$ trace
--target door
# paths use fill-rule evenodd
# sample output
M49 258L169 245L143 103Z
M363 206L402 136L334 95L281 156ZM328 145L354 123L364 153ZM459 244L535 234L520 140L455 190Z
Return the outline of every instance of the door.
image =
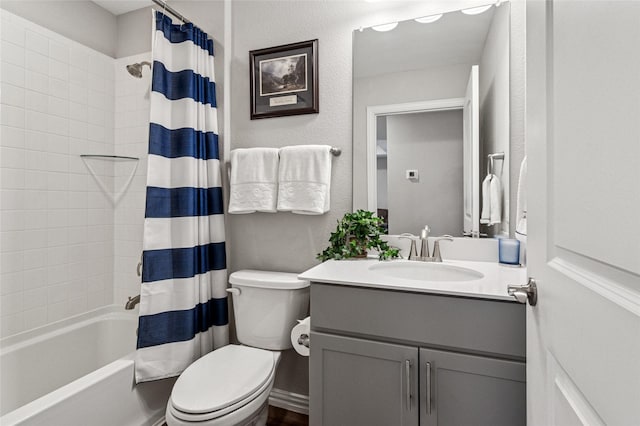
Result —
M358 425L377 426L418 426L417 390L418 348L312 332L311 339L310 370L312 387L310 389L310 425L315 426L354 426ZM321 377L313 376L321 373Z
M463 205L464 212L463 225L464 235L475 237L479 236L480 203L479 188L480 184L479 131L479 65L473 65L471 70L464 100L463 113Z
M640 225L640 17L640 2L626 1L528 1L527 9L527 114L529 274L537 281L538 297L537 306L527 308L527 417L529 425L640 425Z
M521 362L421 348L419 353L420 389L420 426L454 426L458 425L517 426L526 424L526 370L525 363Z

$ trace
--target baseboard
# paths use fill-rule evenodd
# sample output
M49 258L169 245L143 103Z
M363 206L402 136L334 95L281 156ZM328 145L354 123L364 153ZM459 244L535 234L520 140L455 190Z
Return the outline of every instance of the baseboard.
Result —
M166 425L165 418L165 416L162 416L162 418L153 423L152 426L161 426Z
M291 411L307 415L309 414L309 396L290 392L275 388L273 388L270 393L269 400L270 405Z

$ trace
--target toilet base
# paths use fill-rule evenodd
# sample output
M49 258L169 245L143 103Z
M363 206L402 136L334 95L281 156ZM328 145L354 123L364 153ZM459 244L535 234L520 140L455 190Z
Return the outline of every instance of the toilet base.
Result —
M268 406L269 408L268 402L265 402L261 410L258 411L255 416L242 426L266 426L268 418Z

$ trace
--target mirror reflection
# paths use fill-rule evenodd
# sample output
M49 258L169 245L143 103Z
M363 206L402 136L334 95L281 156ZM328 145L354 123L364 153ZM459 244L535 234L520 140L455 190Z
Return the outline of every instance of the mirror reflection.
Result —
M366 208L385 218L389 234L417 233L427 224L435 235L509 234L509 2L497 6L490 6L484 12L471 15L457 11L429 18L403 21L389 31L378 31L374 27L355 31L353 41L354 198L354 208ZM493 200L488 185L483 194L481 186L487 172L489 154L497 154L491 163Z

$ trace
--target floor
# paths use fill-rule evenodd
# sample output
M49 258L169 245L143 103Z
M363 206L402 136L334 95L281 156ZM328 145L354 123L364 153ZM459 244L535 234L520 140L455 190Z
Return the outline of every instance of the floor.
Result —
M271 406L269 406L269 414L266 426L309 426L309 421L308 416L283 409ZM162 426L168 426L164 422Z
M308 416L283 409L271 406L269 406L269 415L267 423L267 426L309 426L309 421Z

